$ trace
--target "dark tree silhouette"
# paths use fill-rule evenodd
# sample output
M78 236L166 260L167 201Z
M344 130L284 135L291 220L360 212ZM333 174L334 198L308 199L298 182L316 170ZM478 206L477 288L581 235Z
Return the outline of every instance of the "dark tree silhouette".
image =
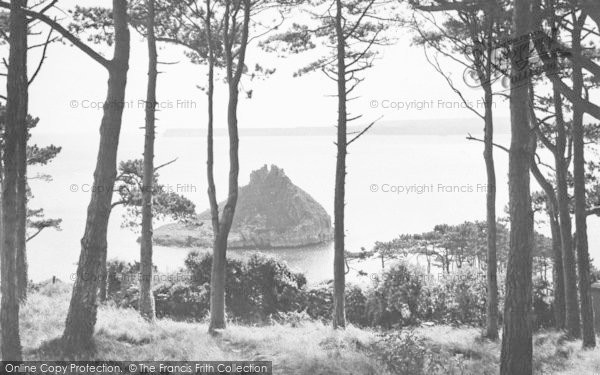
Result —
M543 199L549 219L549 223L551 231L553 254L553 283L555 327L560 330L565 329L566 319L565 292L564 275L562 254L562 246L558 212L558 202L553 184L543 175L537 160L532 160L532 173L538 183L542 187L544 194Z
M152 278L153 271L152 254L153 250L152 243L152 222L153 218L152 211L154 172L154 157L156 100L157 80L157 49L155 31L155 0L146 0L147 16L146 36L149 56L146 107L143 179L142 202L142 227L140 257L140 292L139 311L144 318L153 322L155 318L155 304L152 289Z
M27 133L28 95L27 56L27 27L28 23L25 11L28 2L20 0L12 0L10 4L9 37L10 50L7 83L6 123L4 138L5 144L3 158L4 174L2 184L2 249L0 263L1 294L0 311L1 343L2 359L6 361L20 361L22 357L19 329L19 305L17 283L17 255L19 243L17 233L18 210L20 206L18 187L19 185L20 153L25 153Z
M580 106L575 105L573 109L573 149L575 210L577 259L579 282L579 296L581 307L583 348L592 348L596 346L596 337L594 326L594 315L591 292L590 259L588 247L587 227L586 173L584 132L584 112ZM582 30L588 15L584 13L579 17L572 15L573 28L572 37L572 49L576 57L573 60L573 90L577 96L583 96L584 84L584 75L580 60L582 53Z
M87 215L86 226L81 243L81 252L78 264L77 274L63 336L63 344L67 351L74 352L89 349L93 344L92 340L97 314L97 298L98 282L106 261L106 237L113 190L116 174L116 160L124 103L130 48L130 36L128 28L127 0L113 0L112 18L101 12L89 12L82 8L78 8L78 16L92 19L100 14L101 21L86 23L90 28L102 29L105 19L112 19L114 26L114 57L110 60L105 58L73 34L80 30L76 25L70 31L45 14L56 2L52 3L40 11L24 10L25 16L44 22L93 59L107 69L109 76L106 99L100 131L100 142L93 184L95 188L92 193ZM0 7L7 9L11 6L5 2L0 2Z
M44 217L43 209L29 209L26 204L25 211L25 233L20 229L17 230L18 243L17 258L16 262L17 266L17 284L19 300L23 302L27 299L28 275L28 266L26 248L23 244L34 238L45 229L50 228L60 229L61 219L50 219ZM47 164L53 160L62 149L53 145L42 147L35 145L26 145L25 152L27 166L42 166ZM34 179L51 180L50 176L43 174L39 174L35 176L28 177L27 169L23 170L20 164L19 173L19 183L21 183L21 176L25 176L25 187L18 189L19 195L21 191L25 192L25 202L29 201L33 196L27 180ZM28 141L30 136L29 132L38 125L39 119L28 115L26 121L27 130L26 141ZM6 126L6 106L0 103L0 130L4 136L4 130ZM0 155L4 155L5 139L0 139ZM0 181L4 179L4 167L0 161ZM18 212L19 218L17 222L17 226L21 226L21 207ZM23 157L19 152L19 158ZM23 201L19 196L19 202ZM24 236L23 240L20 236Z
M532 260L533 238L533 216L530 189L530 172L533 148L533 139L529 121L529 109L528 105L529 95L528 75L529 71L529 48L531 25L531 3L527 0L515 0L513 14L513 37L511 41L511 84L510 99L511 121L511 145L509 155L509 208L511 228L509 257L507 267L506 286L500 370L500 375L532 375Z

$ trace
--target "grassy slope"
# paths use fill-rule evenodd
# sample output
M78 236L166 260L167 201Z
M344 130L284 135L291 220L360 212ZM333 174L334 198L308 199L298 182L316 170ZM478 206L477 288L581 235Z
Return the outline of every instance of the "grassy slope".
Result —
M277 325L265 327L248 327L232 325L218 338L207 335L207 325L175 322L168 320L160 320L153 326L142 320L135 311L119 309L112 307L101 307L96 332L97 351L93 359L104 360L273 360L275 374L374 374L383 375L388 373L362 349L377 340L376 332L351 327L340 333L319 323L308 322L296 327ZM21 312L21 332L26 360L48 360L57 358L53 344L47 344L62 334L71 288L69 284L48 285L32 294ZM416 329L415 333L424 337L430 349L452 358L453 368L462 370L456 374L496 374L498 366L499 344L480 340L480 332L476 329L439 326ZM562 342L558 334L549 332L535 335L535 374L569 374L578 375L600 373L600 350L584 352L579 349L581 342Z

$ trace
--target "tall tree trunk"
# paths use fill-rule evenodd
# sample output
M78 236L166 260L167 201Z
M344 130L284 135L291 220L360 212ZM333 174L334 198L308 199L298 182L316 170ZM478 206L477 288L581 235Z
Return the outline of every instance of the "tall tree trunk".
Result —
M16 263L18 299L22 302L26 301L27 297L28 279L28 265L26 248L27 208L27 147L28 133L26 124L19 128L18 161L17 201L17 222L16 226L17 256Z
M226 66L229 96L228 107L229 157L230 164L229 175L228 198L223 210L218 232L215 239L213 249L213 259L211 273L210 319L209 332L213 333L218 329L226 328L225 313L226 254L228 236L233 222L238 195L239 157L239 143L237 110L239 99L239 84L244 69L246 49L248 42L251 8L250 0L245 0L237 4L243 8L243 23L241 27L241 35L239 43L239 49L236 54L238 60L234 63L233 43L234 39L229 33L241 26L235 24L235 15L230 20L232 2L226 2L224 33Z
M553 84L557 128L556 145L554 152L557 186L557 195L559 215L559 219L563 257L565 288L566 312L566 325L567 333L570 338L577 338L581 336L580 323L579 308L577 296L577 282L576 267L572 239L572 230L569 203L568 183L567 179L568 171L568 166L565 158L565 154L567 138L565 124L562 112L562 100L557 87Z
M219 229L219 214L214 177L214 87L214 73L215 61L212 36L212 21L211 0L206 0L206 18L205 22L208 51L208 78L207 101L208 122L207 127L207 169L208 195L211 214L211 220L214 238L213 241L218 237ZM213 247L217 245L213 242Z
M152 289L153 267L152 259L153 249L152 241L153 231L153 198L155 123L157 75L157 53L155 33L155 0L147 0L147 10L148 14L147 27L147 41L149 58L146 109L145 140L144 153L142 207L142 222L140 256L140 298L139 307L140 313L147 321L155 321L155 303Z
M495 341L498 337L498 296L497 273L497 238L496 215L496 179L493 152L493 117L492 113L493 99L491 84L484 84L485 96L485 130L484 141L485 143L484 156L486 166L487 182L486 204L487 224L487 293L486 318L486 336L490 339Z
M97 299L98 281L105 265L107 246L107 229L116 174L117 153L121 126L130 50L130 34L128 29L127 8L127 0L113 0L113 15L115 27L115 48L114 57L109 66L108 90L100 131L100 144L94 176L94 188L88 208L86 225L81 244L81 251L77 271L77 277L74 285L63 337L63 343L68 351L84 350L91 347L97 315Z
M511 144L509 156L509 204L511 228L510 233L510 246L507 270L500 375L532 375L532 260L533 238L533 216L530 191L530 173L533 145L531 131L528 119L529 90L527 85L529 66L527 62L529 58L530 0L515 0L513 19L514 26L511 59L511 89L510 98L511 120Z
M9 27L10 33L9 37L10 49L7 83L7 96L6 121L4 139L4 178L2 187L3 239L0 263L1 281L0 326L2 361L22 361L22 356L19 329L19 311L17 265L18 240L16 231L17 226L19 203L18 195L19 165L19 149L26 140L20 139L26 135L26 121L28 110L27 44L27 20L23 11L27 4L25 0L11 0L10 7Z
M344 220L345 208L345 189L347 142L346 75L345 50L345 38L343 29L342 0L336 0L337 9L335 21L337 44L337 69L338 103L337 146L337 155L334 204L334 271L333 328L344 328L346 324L345 313L345 224Z
M590 262L587 233L587 221L585 154L583 111L575 104L573 118L574 183L576 235L578 271L579 279L579 292L581 308L583 348L592 348L596 346L594 326L594 314L591 293ZM581 54L581 31L587 16L583 15L580 20L574 19L575 24L573 31L573 52L576 57L573 61L573 89L578 96L582 96L584 82L582 69L578 58Z
M551 231L553 255L553 282L555 327L560 330L565 329L565 290L561 236L558 215L558 204L556 194L553 186L545 177L534 160L532 160L532 166L531 170L538 183L542 188L546 195L546 203L549 219Z
M27 117L27 107L20 109L25 112L20 114L25 119L22 125L20 124L18 129L17 162L18 166L17 179L17 210L16 237L17 255L16 262L17 284L17 292L19 300L23 302L27 299L28 275L28 266L26 248L26 241L27 235L26 231L27 223L27 144L28 140ZM25 48L27 49L27 37L24 37ZM22 1L25 8L27 1ZM27 76L26 66L24 75ZM28 86L23 89L28 91Z
M217 240L219 237L219 211L214 178L214 73L215 61L212 36L212 19L211 0L206 0L206 16L205 23L208 52L208 78L207 101L208 122L207 127L207 169L208 195L211 214L211 220L213 232L213 263L219 253ZM223 316L223 319L219 318L217 326L221 324L221 319L224 323L224 309L225 299L216 301L214 306L223 306L223 310L218 312L219 317ZM224 288L225 280L219 280L219 284ZM223 268L219 263L218 268ZM215 274L215 278L219 277Z
M230 143L230 163L228 200L224 208L220 222L218 234L215 240L213 250L213 260L211 278L211 320L209 329L212 333L217 329L222 329L226 327L225 316L225 294L226 272L226 256L228 236L232 225L236 207L238 194L239 156L239 140L237 123L238 88L230 84L229 89L228 120L228 127Z
M560 229L556 207L552 208L549 208L549 215L552 239L553 259L553 279L554 303L555 327L560 330L565 329L566 325L565 287L561 240L560 233Z
M226 264L216 263L217 259L220 255L221 251L218 241L219 237L219 213L214 176L214 133L213 129L214 119L214 53L212 39L211 21L212 17L210 0L206 0L206 8L207 10L205 24L207 32L208 60L208 88L207 93L208 109L207 144L207 167L208 195L211 213L211 218L213 233L213 260L211 280L211 322L213 315L213 310L219 310L214 312L215 322L214 329L225 328L225 274ZM220 277L219 273L222 273L222 278Z

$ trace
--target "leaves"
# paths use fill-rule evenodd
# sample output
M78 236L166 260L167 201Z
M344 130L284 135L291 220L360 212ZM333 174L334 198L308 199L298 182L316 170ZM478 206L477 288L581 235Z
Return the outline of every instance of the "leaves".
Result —
M119 165L119 173L116 180L115 189L119 198L112 206L123 205L127 208L123 220L122 226L128 228L137 229L141 224L141 217L143 186L143 159L122 161ZM195 217L195 207L194 203L184 196L176 192L173 187L160 184L158 180L159 174L155 172L153 178L153 186L152 190L153 196L152 206L153 210L153 217L157 220L162 220L168 218L178 221L183 221L190 220Z
M108 46L112 46L114 42L114 26L112 14L112 9L100 7L86 7L76 6L74 10L68 10L74 20L68 26L68 30L76 36L87 34L87 40L96 44L106 43Z
M478 260L485 262L487 255L487 223L478 221L476 222L467 222L456 225L441 224L435 226L433 231L417 234L403 234L388 242L377 242L369 255L389 259L405 258L409 256L425 257L427 261L446 270L451 264L455 264L459 268L466 265L475 266ZM503 223L497 222L497 242L498 262L503 263L507 261L509 230ZM552 244L549 238L536 232L534 256L542 259L552 257Z

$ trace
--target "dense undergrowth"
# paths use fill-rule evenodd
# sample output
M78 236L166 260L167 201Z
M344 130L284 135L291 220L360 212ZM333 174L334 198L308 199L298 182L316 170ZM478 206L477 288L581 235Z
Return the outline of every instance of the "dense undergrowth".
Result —
M344 331L335 331L319 320L305 319L259 326L230 323L227 329L215 337L208 334L205 322L179 322L168 319L159 319L154 325L141 319L135 310L119 308L113 305L104 305L100 307L95 337L96 350L78 358L101 360L262 360L273 361L275 374L408 374L412 375L427 374L497 374L500 347L499 343L482 339L480 329L471 327L456 327L445 325L386 330L350 326ZM64 359L58 339L62 333L70 296L71 285L59 282L37 285L21 310L22 341L26 360L43 360ZM534 362L536 374L591 374L600 372L600 350L582 352L579 341L565 341L560 333L542 330L534 336Z

